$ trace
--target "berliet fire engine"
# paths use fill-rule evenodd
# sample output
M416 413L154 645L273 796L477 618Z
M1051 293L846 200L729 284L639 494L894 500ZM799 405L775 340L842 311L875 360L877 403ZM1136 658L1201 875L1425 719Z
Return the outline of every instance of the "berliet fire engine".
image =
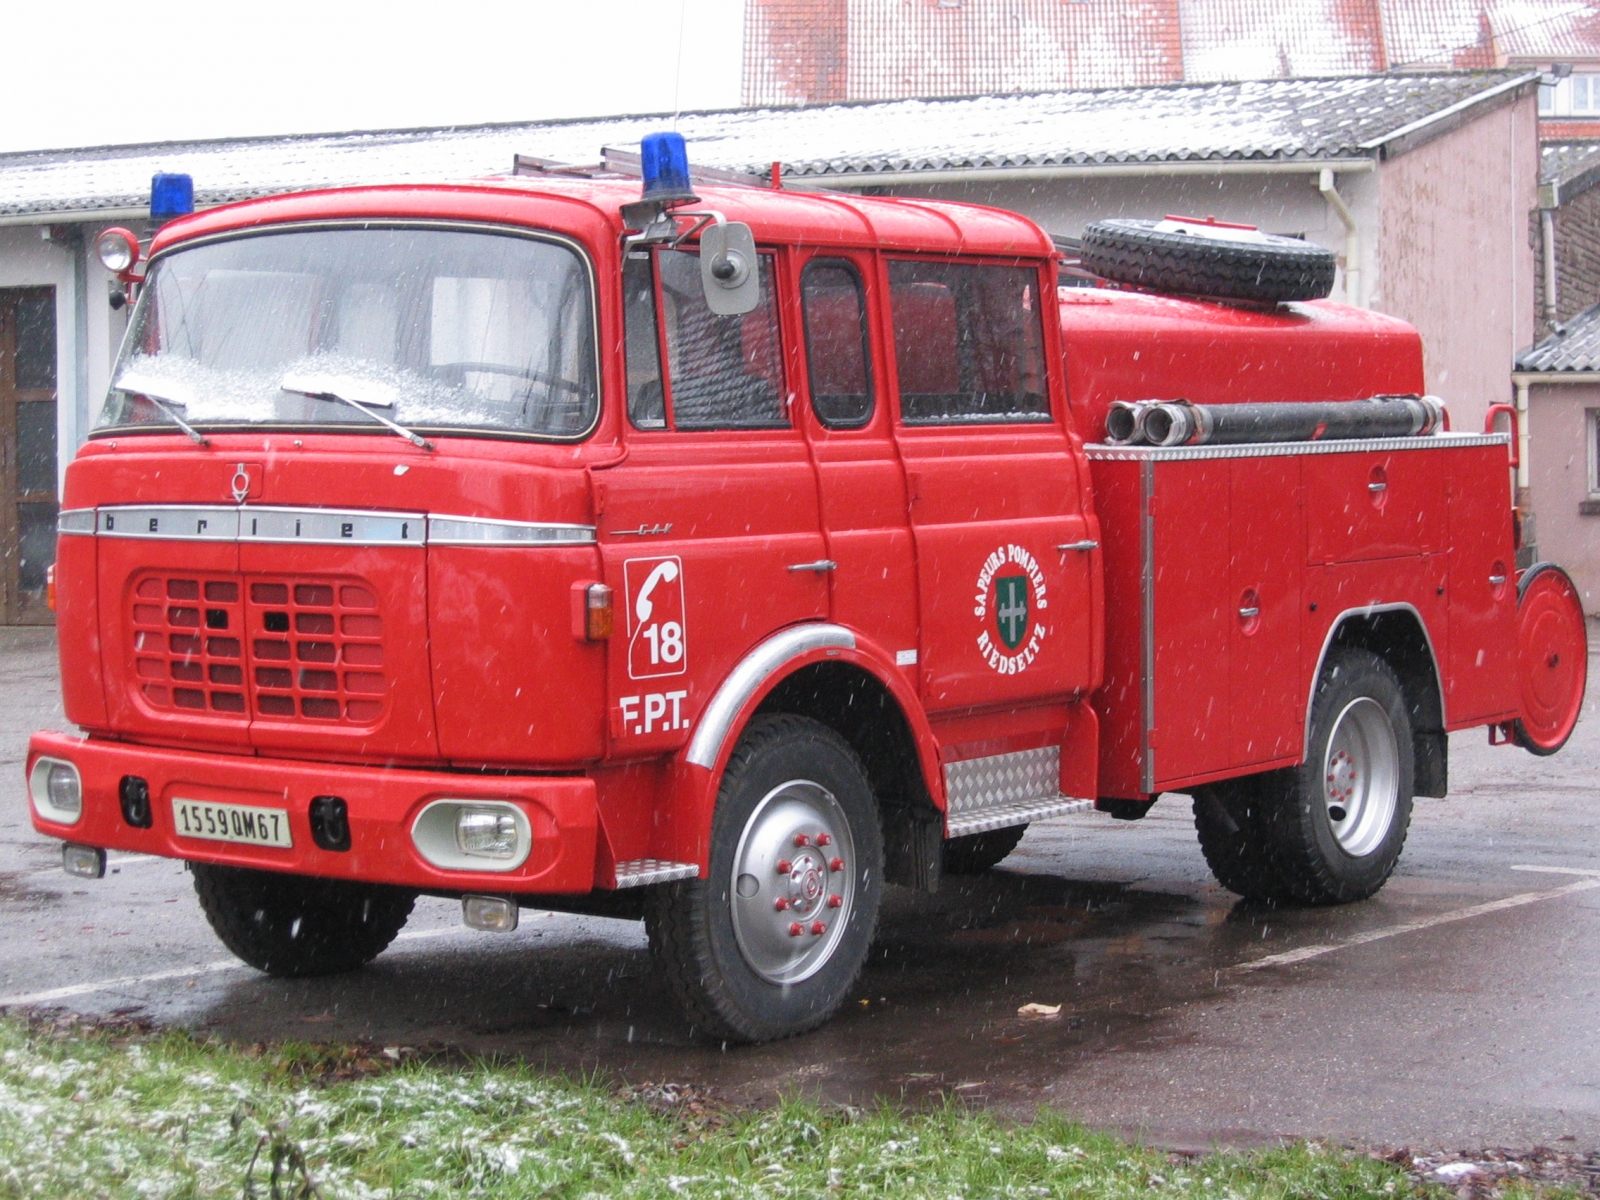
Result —
M1477 726L1541 754L1560 749L1575 725L1586 682L1585 622L1572 583L1548 563L1519 570L1506 434L1454 431L1424 385L1419 335L1397 319L1329 304L1333 259L1308 244L1202 219L1096 222L1071 260L1030 220L977 206L701 183L672 134L645 143L643 179L552 169L460 184L331 190L234 204L167 223L148 247L113 229L100 250L139 295L103 414L66 476L55 582L66 715L82 732L36 734L26 766L34 821L77 875L101 875L107 848L185 859L215 932L246 963L283 977L357 969L389 945L420 894L460 898L469 926L510 930L521 906L638 917L694 1028L713 1040L768 1040L818 1026L839 1006L864 963L886 884L923 888L1000 862L1032 821L1088 810L1137 819L1166 791L1191 797L1201 846L1219 881L1242 895L1336 904L1372 896L1396 866L1417 795L1446 795L1448 732Z

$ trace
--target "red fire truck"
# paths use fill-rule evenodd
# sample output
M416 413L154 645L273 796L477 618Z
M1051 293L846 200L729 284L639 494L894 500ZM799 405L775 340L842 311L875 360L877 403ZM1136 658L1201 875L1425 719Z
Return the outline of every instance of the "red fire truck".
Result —
M766 1040L818 1026L844 999L865 959L886 884L923 888L1000 862L1032 821L1090 809L1136 819L1165 791L1189 795L1204 853L1222 884L1244 895L1336 904L1373 895L1396 865L1416 795L1446 794L1448 732L1473 727L1549 754L1571 734L1586 685L1585 621L1571 582L1548 563L1519 569L1505 434L1450 431L1424 387L1419 335L1397 319L1325 303L1333 262L1307 244L1204 221L1100 222L1070 255L1022 216L968 205L735 186L695 187L671 137L646 145L645 183L580 171L310 193L234 204L167 223L148 247L114 229L100 247L139 297L98 426L67 471L55 583L66 716L80 731L35 734L26 766L35 828L62 841L68 871L98 877L108 848L185 859L211 926L239 958L275 976L357 969L389 945L420 894L461 898L467 925L510 930L524 906L638 917L695 1029L714 1040Z

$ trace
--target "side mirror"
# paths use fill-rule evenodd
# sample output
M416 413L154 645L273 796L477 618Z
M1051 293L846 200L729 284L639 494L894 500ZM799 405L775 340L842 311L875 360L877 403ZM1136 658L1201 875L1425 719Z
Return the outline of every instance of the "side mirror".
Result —
M700 256L703 288L707 305L714 314L721 316L741 315L755 309L760 303L758 263L753 235L749 226L742 223L711 223L702 232L700 238Z

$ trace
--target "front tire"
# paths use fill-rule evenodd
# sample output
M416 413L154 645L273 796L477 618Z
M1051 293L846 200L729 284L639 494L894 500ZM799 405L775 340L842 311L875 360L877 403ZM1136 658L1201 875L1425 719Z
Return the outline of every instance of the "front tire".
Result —
M195 889L210 926L228 949L250 966L276 977L310 977L356 970L380 954L402 929L414 905L415 893L398 888L197 863L191 863Z
M863 965L875 928L883 880L883 846L873 795L860 760L840 735L817 722L789 714L753 720L728 763L713 816L708 877L653 888L645 914L651 949L697 1034L713 1041L759 1042L795 1035L824 1023L843 1001Z

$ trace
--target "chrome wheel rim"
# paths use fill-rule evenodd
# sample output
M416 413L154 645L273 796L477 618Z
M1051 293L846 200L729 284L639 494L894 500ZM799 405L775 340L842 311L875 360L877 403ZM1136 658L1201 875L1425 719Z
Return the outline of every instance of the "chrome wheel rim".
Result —
M764 796L747 821L736 851L729 881L732 924L738 946L747 964L760 977L779 986L799 983L819 971L832 957L850 920L855 894L854 847L847 818L834 795L815 781L796 780L782 784Z
M1399 756L1397 740L1386 710L1372 698L1362 697L1348 703L1336 719L1325 754L1323 795L1330 828L1341 849L1354 858L1375 852L1388 833L1399 800Z

